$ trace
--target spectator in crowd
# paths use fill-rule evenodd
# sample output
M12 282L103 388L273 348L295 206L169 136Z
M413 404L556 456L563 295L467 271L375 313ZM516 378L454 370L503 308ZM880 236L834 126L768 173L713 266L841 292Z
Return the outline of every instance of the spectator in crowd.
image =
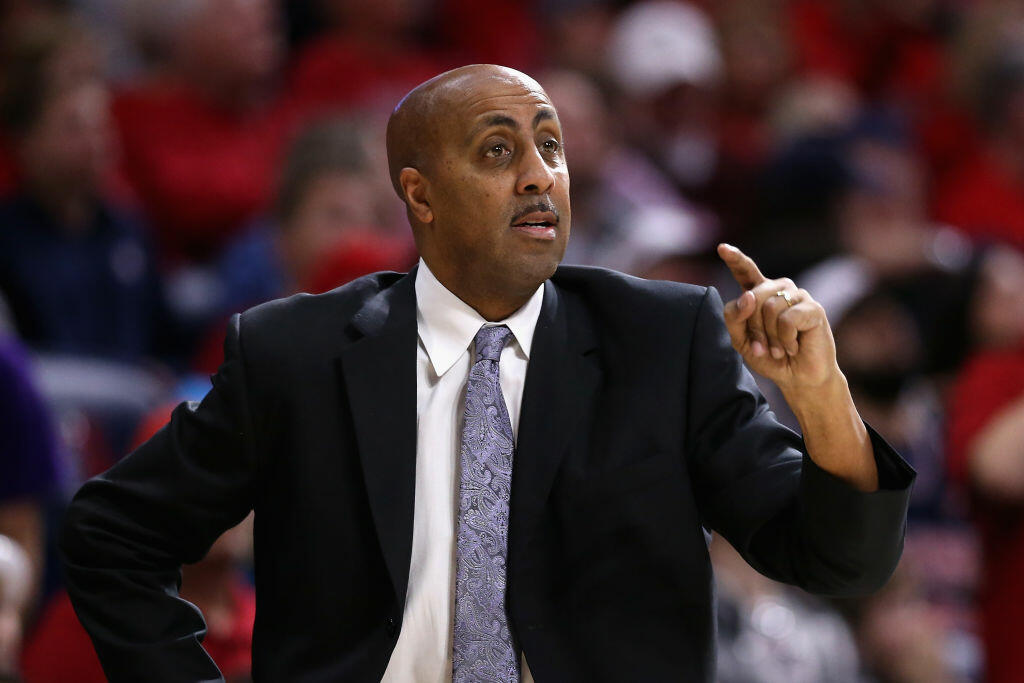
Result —
M369 177L373 170L366 145L367 129L358 118L325 120L306 129L291 146L282 168L273 212L253 225L226 249L219 263L219 277L224 289L222 313L235 313L262 302L304 290L312 274L315 262L342 242L376 232L381 218L381 197L375 195L376 186Z
M542 12L545 18L538 27L539 37L543 40L545 64L548 69L564 69L577 71L602 84L608 79L605 51L594 47L607 45L616 14L612 3L605 0L541 0L537 5L537 11Z
M573 238L567 250L566 262L609 267L636 274L665 257L711 249L716 236L714 217L678 195L670 180L644 156L625 145L617 128L613 126L604 95L591 79L579 72L556 69L541 79L559 111L561 124L570 132L568 163L573 176L572 193L579 208L573 211Z
M182 595L202 610L207 619L208 631L204 640L204 646L230 683L243 683L249 680L253 626L255 614L255 592L243 570L251 565L252 543L252 520L251 516L216 540L201 562L182 567ZM22 674L28 683L59 683L65 681L80 683L103 683L107 681L87 634L78 621L66 592L62 590L51 598L40 615L37 624L28 635L21 659ZM166 424L173 404L165 404L157 407L142 419L133 437L134 446L140 444ZM195 399L195 386L183 385L183 399Z
M901 562L889 583L877 594L862 599L839 601L852 626L862 660L863 678L857 679L885 683L953 683L969 680L970 672L958 672L953 661L957 657L946 619L930 602L923 583L906 562Z
M2 0L0 4L0 48L5 45L9 45L28 18L48 10L47 3L34 0ZM5 131L0 128L0 198L4 197L12 192L16 185L16 166L10 146L10 141L6 139ZM5 77L0 71L0 81Z
M905 126L899 117L876 113L862 116L847 133L836 152L842 168L842 186L832 210L831 228L835 230L836 253L805 272L799 279L809 291L819 292L820 300L830 316L838 319L848 306L868 293L881 281L936 268L954 270L964 266L971 248L966 240L928 221L925 179L920 161L906 138Z
M20 335L33 347L56 352L88 355L137 362L171 340L163 331L164 320L159 284L142 225L108 196L105 184L114 154L107 89L96 73L89 35L79 26L63 16L47 16L23 26L15 41L4 45L7 80L2 96L2 123L16 149L20 179L19 192L0 204L0 286Z
M385 102L390 105L417 83L454 64L450 56L430 46L419 32L427 15L426 5L410 0L320 0L331 27L301 49L296 56L290 79L289 89L302 108L315 113L359 106L369 106Z
M688 197L702 200L718 169L720 149L715 124L719 93L724 67L718 39L709 17L693 3L649 0L628 7L617 19L610 37L607 56L608 67L625 99L620 106L631 138L629 142L645 152Z
M715 19L722 57L722 81L718 88L717 103L713 126L718 148L718 158L714 175L703 194L703 199L718 215L725 238L748 243L756 206L753 201L757 176L777 145L771 116L776 100L792 73L792 54L786 40L784 3L761 0L730 1L707 4Z
M34 611L44 572L46 511L47 503L59 486L61 475L57 438L50 415L32 380L30 363L24 350L13 338L0 334L0 466L0 676L14 672L18 645L25 625Z
M1020 646L1020 634L1024 627L1024 517L1021 512L1024 501L1024 255L1002 250L988 268L984 267L971 321L979 327L979 339L988 342L988 347L980 349L966 364L952 390L949 423L949 451L951 475L969 489L983 550L979 598L982 636L986 652L986 680L995 683L1018 681L1024 668L1024 651ZM998 293L999 301L989 301L987 297Z
M292 144L280 174L273 212L255 221L229 245L215 266L215 272L203 297L206 318L215 320L193 359L193 369L210 375L221 362L224 325L228 316L260 303L302 291L319 293L374 271L406 268L415 261L414 249L405 241L393 238L379 227L387 211L377 183L372 178L374 167L366 146L369 133L365 122L357 117L325 119L308 127ZM392 199L388 185L386 199Z
M119 93L114 105L123 151L123 170L139 196L154 227L164 261L170 265L213 259L229 238L269 203L272 193L273 170L293 124L293 112L275 88L283 57L283 37L271 0L172 0L147 3L140 33L155 64L151 76L140 84Z
M939 219L961 228L977 239L1002 242L1024 249L1024 52L1024 43L1017 37L1014 42L1001 41L1002 49L992 53L978 76L976 106L983 133L983 141L971 155L939 179L934 196L934 211Z
M945 4L939 0L924 0L908 3L890 3L879 0L848 2L841 0L795 0L786 4L792 46L799 70L806 73L826 74L854 85L863 94L877 101L901 101L914 105L927 103L940 91L947 74L947 65L939 30L945 19Z
M490 0L484 3L473 0L439 0L435 16L435 30L442 45L461 63L497 63L520 69L542 67L548 58L550 43L545 42L537 20L542 15L547 21L549 13L545 7L537 8L538 2L517 0ZM494 27L501 27L501 40L494 40ZM571 26L567 32L571 33L585 27ZM558 37L559 43L565 34Z
M935 376L926 374L925 335L903 302L883 283L846 307L836 324L837 360L841 363L855 399L863 407L865 418L886 431L918 472L909 508L906 547L895 587L880 597L845 606L853 616L867 666L883 681L949 681L954 674L968 676L977 666L978 639L972 629L970 596L976 577L972 561L973 535L964 520L964 505L946 476L942 402ZM904 661L899 657L902 651L909 653Z
M219 537L201 562L183 567L181 595L203 612L207 622L207 632L202 644L229 683L243 683L250 680L252 632L255 616L255 592L241 568L251 553L252 522L250 518ZM28 683L58 683L65 680L80 683L106 683L106 678L87 634L79 623L67 594L62 591L54 596L40 617L39 623L27 639L21 661L22 674Z
M841 616L825 602L762 576L745 563L739 553L717 533L711 542L710 551L716 574L718 625L718 683L821 683L856 683L859 675L859 660L853 635Z

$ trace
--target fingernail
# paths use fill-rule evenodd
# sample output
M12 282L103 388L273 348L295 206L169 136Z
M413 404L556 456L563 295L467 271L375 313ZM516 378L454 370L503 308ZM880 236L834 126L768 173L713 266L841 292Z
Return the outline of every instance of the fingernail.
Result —
M758 357L764 354L765 350L764 346L758 341L751 342L751 350L754 356Z
M733 252L738 251L736 247L728 243L722 243L723 246L728 250Z
M787 348L786 351L787 354L791 356L797 355L796 354L796 350L792 350Z
M780 347L772 346L770 350L772 357L776 359L780 359L784 357L785 353Z

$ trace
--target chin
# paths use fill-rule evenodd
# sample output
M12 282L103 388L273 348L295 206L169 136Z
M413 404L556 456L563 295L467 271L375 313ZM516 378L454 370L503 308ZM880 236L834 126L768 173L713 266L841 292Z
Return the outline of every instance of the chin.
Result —
M524 288L534 289L554 274L561 260L561 255L552 255L546 258L534 257L522 259L513 269L512 276Z

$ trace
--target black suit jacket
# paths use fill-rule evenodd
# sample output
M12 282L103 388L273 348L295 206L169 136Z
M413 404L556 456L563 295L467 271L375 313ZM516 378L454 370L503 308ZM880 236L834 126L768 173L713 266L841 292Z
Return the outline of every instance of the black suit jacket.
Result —
M635 279L598 268L561 267L546 289L525 385L510 504L508 603L511 624L538 683L584 681L706 681L714 676L713 588L704 528L720 531L760 572L817 593L847 595L872 591L887 579L900 556L912 470L872 431L882 490L864 495L824 472L807 457L799 436L777 423L726 336L720 299L713 289ZM176 596L181 564L199 560L219 534L255 508L255 572L258 601L253 650L253 677L258 681L379 681L402 626L412 543L416 424L416 344L414 274L372 275L320 296L300 295L260 306L232 319L225 343L225 360L202 403L178 406L168 426L106 473L86 483L71 504L62 538L70 595L111 680L184 681L216 679L219 673L200 646L205 624L198 610Z

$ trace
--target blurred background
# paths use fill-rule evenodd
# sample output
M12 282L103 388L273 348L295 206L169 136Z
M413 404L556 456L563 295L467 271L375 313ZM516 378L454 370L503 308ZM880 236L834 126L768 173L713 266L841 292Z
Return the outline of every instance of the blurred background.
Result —
M0 680L103 681L97 661L62 589L52 538L70 493L164 424L175 402L201 398L220 359L225 322L233 312L298 291L324 291L371 271L410 268L416 258L402 206L388 183L383 137L387 115L407 89L447 68L474 62L501 63L535 75L560 109L571 175L574 219L566 262L610 267L641 276L719 286L726 298L738 294L712 249L726 240L750 253L769 277L791 276L823 303L836 333L839 358L863 415L918 469L903 560L888 587L868 600L814 599L755 575L720 538L710 543L719 590L720 680L726 683L1024 681L1024 1L995 0L710 0L696 1L508 0L0 0ZM205 645L231 681L247 681L254 598L249 578L250 536L245 524L222 538L204 562L186 568L182 594L203 609L210 627ZM764 387L782 420L795 423L771 385Z

